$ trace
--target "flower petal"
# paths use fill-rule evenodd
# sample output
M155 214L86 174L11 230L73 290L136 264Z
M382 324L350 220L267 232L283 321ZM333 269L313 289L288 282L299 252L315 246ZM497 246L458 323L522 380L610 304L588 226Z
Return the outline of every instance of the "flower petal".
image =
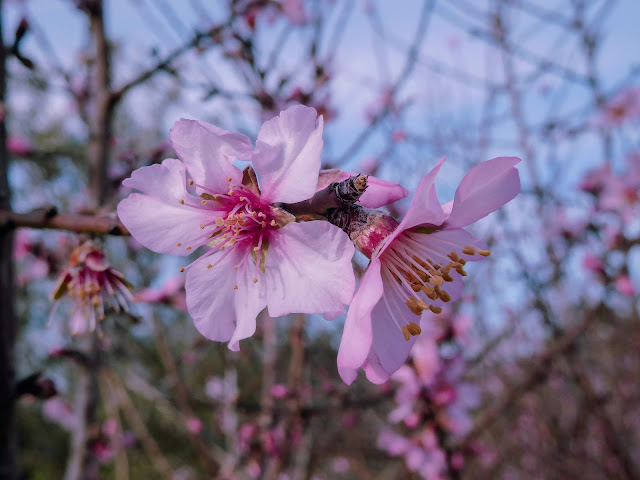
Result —
M418 225L427 225L440 226L445 219L445 216L437 196L434 181L445 159L441 158L433 168L423 179L420 183L412 203L397 230L400 232L411 228Z
M186 196L186 167L184 163L176 159L166 159L160 164L155 164L148 166L142 167L132 172L131 176L122 182L123 186L137 190L154 198L164 200L173 204Z
M316 109L298 105L281 112L279 116L265 122L259 132L254 153L252 159L254 168L258 175L263 198L270 203L279 202L292 203L308 199L314 194L321 162L323 122L323 117L317 118Z
M209 270L205 261L194 264L188 271L185 288L188 311L194 319L195 326L202 335L214 341L229 341L229 349L239 350L238 340L249 337L255 332L257 315L266 305L265 295L263 286L255 284L250 280L251 275L246 268L244 272L234 270L234 266L242 262L248 251L239 246L222 253L215 254L209 262L216 265Z
M378 302L371 315L373 336L372 348L376 353L383 369L391 375L404 364L417 337L412 336L407 342L400 328L394 321L395 318L399 325L406 325L410 322L420 323L421 316L416 315L405 305L406 297L401 297L395 288L383 281L384 285L383 299ZM389 308L394 310L390 313Z
M270 316L276 317L294 312L305 313L325 313L332 314L343 309L343 305L350 303L355 287L355 281L351 261L354 251L353 245L346 234L337 227L323 221L314 221L302 223L290 223L281 229L273 231L269 239L265 265L265 280L269 293L267 301Z
M446 222L447 227L463 227L475 222L501 207L516 196L520 191L520 180L518 171L513 167L522 160L517 157L498 157L479 164L470 170L462 180L456 192L451 213Z
M374 308L381 298L383 293L383 284L380 271L382 262L377 258L373 258L362 278L347 314L338 354L337 361L339 373L344 382L349 385L356 379L358 370L367 359L372 343L372 321L371 314Z
M375 384L381 384L387 381L391 377L390 373L385 370L382 366L378 357L375 351L371 349L367 358L363 366L364 371L366 376L369 381Z
M367 176L367 189L358 202L361 205L368 208L378 208L390 204L407 196L409 192L399 184L379 179L373 176ZM334 182L340 182L357 174L336 169L321 170L316 189L318 191L323 189L330 184Z
M234 184L239 184L242 179L242 173L233 163L236 158L247 159L251 156L252 145L250 139L241 134L229 132L216 126L200 121L185 119L179 119L170 132L171 143L178 156L186 165L191 176L196 183L202 185L215 192L226 193L229 186L226 180L229 176Z
M179 160L167 159L163 163L141 168L133 172L131 177L122 182L124 186L141 190L144 194L134 193L119 203L117 210L119 218L136 240L146 247L156 252L187 255L186 246L196 247L204 243L204 239L196 240L203 235L200 225L211 221L211 212L196 209L180 204L179 200L186 198L185 167Z

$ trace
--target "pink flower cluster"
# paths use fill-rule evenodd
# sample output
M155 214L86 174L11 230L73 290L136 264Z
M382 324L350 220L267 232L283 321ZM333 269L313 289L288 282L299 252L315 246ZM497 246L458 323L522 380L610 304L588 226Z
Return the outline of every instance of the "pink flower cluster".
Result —
M134 171L122 184L137 191L118 204L118 216L138 242L155 252L188 255L202 246L205 252L185 268L186 306L201 334L212 340L229 342L230 349L239 350L239 341L251 336L256 330L256 315L265 308L272 317L295 313L318 313L331 320L344 312L344 305L350 304L338 357L338 369L347 385L356 378L358 369L363 366L371 382L382 383L404 363L415 341L434 313L442 312L443 305L460 297L466 263L485 259L490 253L482 241L474 238L463 228L491 213L516 196L520 189L516 157L500 157L477 165L463 179L452 201L441 206L435 190L434 180L444 160L439 161L421 183L411 206L401 223L377 208L403 198L407 192L401 186L369 177L368 188L355 208L359 216L345 231L324 220L303 221L286 211L286 205L309 201L326 185L350 177L347 172L320 173L323 121L314 108L297 105L264 123L254 145L247 137L201 121L180 119L171 131L171 143L178 157ZM355 279L351 263L355 244L371 261L354 297ZM238 160L249 163L243 171L236 164Z
M474 388L460 381L465 364L460 353L449 359L441 354L440 346L450 342L458 345L465 341L466 328L459 328L467 323L464 317L451 318L447 315L431 319L429 335L421 335L411 353L409 362L401 367L391 378L395 389L394 400L397 407L389 414L389 420L398 427L381 431L378 437L378 447L392 456L399 456L403 458L408 468L426 480L435 480L453 477L453 471L461 470L469 452L451 450L447 445L450 439L464 434L471 424L469 410L477 405L479 398Z

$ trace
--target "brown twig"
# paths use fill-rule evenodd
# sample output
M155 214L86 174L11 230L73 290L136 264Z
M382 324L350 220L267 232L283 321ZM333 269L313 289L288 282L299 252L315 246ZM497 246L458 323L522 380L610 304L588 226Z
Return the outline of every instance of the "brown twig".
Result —
M117 235L130 235L125 226L113 215L95 214L97 215L64 213L59 215L54 207L48 207L24 213L16 213L9 210L0 210L0 230L9 230L21 227L40 229L47 229L64 230L79 233L87 233Z

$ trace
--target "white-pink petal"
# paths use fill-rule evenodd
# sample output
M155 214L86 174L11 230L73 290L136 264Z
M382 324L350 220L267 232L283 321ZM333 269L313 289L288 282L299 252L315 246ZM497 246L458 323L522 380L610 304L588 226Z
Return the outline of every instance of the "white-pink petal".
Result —
M358 370L366 360L372 344L372 320L371 315L374 308L381 298L383 293L383 284L381 276L381 261L377 258L373 258L362 278L359 286L348 311L342 336L337 359L339 373L344 382L349 386L357 376Z
M227 131L216 126L200 121L185 119L179 119L170 132L171 143L178 156L186 165L190 176L196 183L204 186L217 193L226 193L229 186L226 178L231 178L234 184L239 184L242 178L242 172L232 163L237 159L249 159L252 153L252 145L250 140L244 135Z
M202 238L202 231L199 226L211 220L211 215L204 211L194 209L181 205L177 201L172 205L156 197L143 194L134 193L119 203L117 210L119 218L135 239L147 248L156 252L183 255L192 253L185 248L190 245L194 249L206 241ZM171 202L170 196L167 200Z
M355 281L351 261L355 248L345 232L323 220L301 223L289 223L284 228L273 231L270 236L265 266L265 280L268 292L267 302L270 316L276 317L295 312L300 313L326 313L330 315L343 309L343 305L350 303L355 287Z
M447 227L463 227L475 222L501 207L515 197L520 191L521 186L518 171L514 166L522 160L517 157L498 157L478 164L467 173L459 185L455 195L451 212L446 222Z
M438 199L434 183L436 177L445 159L441 158L433 168L423 179L420 183L414 198L410 207L399 226L398 231L406 230L418 225L427 225L440 226L445 219L445 215Z
M316 109L297 104L280 113L280 115L264 123L258 134L255 150L252 159L253 166L257 174L263 198L270 203L280 202L291 203L306 200L314 195L321 163L323 121L322 117L317 118Z

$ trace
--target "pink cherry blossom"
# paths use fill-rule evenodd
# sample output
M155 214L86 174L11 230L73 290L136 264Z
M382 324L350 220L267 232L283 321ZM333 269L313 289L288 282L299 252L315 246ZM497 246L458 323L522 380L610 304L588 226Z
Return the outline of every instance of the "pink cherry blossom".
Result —
M187 267L186 286L187 306L198 330L207 338L217 341L229 341L229 349L238 350L240 340L251 336L256 330L256 315L266 307L270 316L279 316L294 312L338 315L350 301L356 284L350 264L354 249L347 236L338 228L324 221L295 223L291 215L274 205L278 202L293 203L308 199L315 193L321 161L323 121L313 108L297 105L282 112L278 116L264 123L258 134L255 150L247 137L204 122L182 119L171 129L171 142L179 158L138 169L122 185L142 192L133 193L118 205L118 216L135 238L146 247L157 252L186 255L201 246L208 246L207 251ZM253 162L251 167L242 171L233 163L237 159Z
M359 368L364 367L368 379L375 383L382 383L404 363L415 340L421 331L420 320L425 309L438 314L445 303L460 298L465 262L481 260L490 254L481 240L474 238L463 228L486 216L515 197L520 191L519 175L514 166L521 160L516 157L500 157L478 164L463 178L452 201L444 205L439 203L434 184L435 178L444 160L440 160L420 184L411 206L400 224L388 216L372 215L373 221L352 238L361 251L372 259L363 276L348 313L338 355L338 368L344 383L351 384L355 379Z
M51 297L55 303L49 318L52 318L57 310L60 300L65 296L72 297L75 303L71 314L70 325L72 334L81 334L94 330L98 325L98 321L104 319L107 308L111 307L119 313L122 309L128 312L128 303L134 299L130 291L131 287L120 272L110 267L101 249L91 241L85 241L72 251L68 266L61 272Z

